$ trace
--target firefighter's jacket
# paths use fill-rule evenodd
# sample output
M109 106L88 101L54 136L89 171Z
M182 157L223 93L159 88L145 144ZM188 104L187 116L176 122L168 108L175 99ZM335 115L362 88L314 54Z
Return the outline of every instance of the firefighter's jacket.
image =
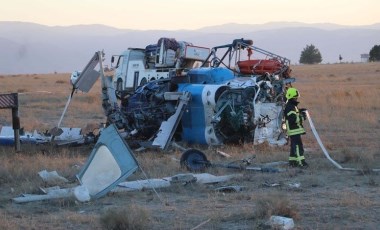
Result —
M303 127L303 118L300 113L298 107L297 108L298 103L295 99L290 99L286 104L285 110L284 112L286 125L287 131L288 136L291 136L299 134L305 134L305 130Z

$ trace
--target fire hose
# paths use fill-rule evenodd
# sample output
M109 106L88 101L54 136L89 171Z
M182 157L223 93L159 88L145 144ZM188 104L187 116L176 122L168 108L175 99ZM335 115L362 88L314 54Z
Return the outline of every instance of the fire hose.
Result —
M345 168L343 167L331 158L328 152L324 146L316 130L309 113L306 109L305 111L306 115L308 122L309 120L310 127L318 143L327 159L336 167L341 170L356 171L361 171L363 170L352 168ZM371 171L378 172L380 171L380 169L371 169Z

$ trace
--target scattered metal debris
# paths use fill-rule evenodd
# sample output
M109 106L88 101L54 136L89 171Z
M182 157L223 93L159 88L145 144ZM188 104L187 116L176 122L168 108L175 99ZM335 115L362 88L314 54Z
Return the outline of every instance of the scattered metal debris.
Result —
M170 141L171 141L175 131L176 130L184 112L185 112L186 107L191 98L190 93L186 92L182 94L175 93L176 97L173 97L177 100L179 100L179 103L174 114L168 118L168 120L162 122L156 137L153 142L152 146L157 146L162 149L166 150L168 146ZM169 94L168 91L165 95Z
M274 215L270 217L269 222L268 222L270 226L276 229L287 230L293 229L295 226L294 227L294 222L292 218L285 217L281 216L276 216Z
M189 183L210 184L216 183L225 182L234 178L241 177L241 174L233 174L220 176L216 176L211 174L205 173L199 174L179 174L171 177L167 177L159 179L148 179L144 180L130 181L119 183L118 187L113 190L114 192L133 191L138 190L158 188L169 187L173 184L180 183L186 184Z
M23 129L20 129L20 140L21 144L46 144L50 143L58 146L67 145L81 145L85 144L94 143L96 139L95 133L91 132L84 135L81 128L63 127L59 129L52 129L50 132L46 131L42 133L36 130L33 132L24 131ZM0 133L0 145L13 145L15 141L13 128L10 126L2 126Z
M197 179L197 183L206 184L218 183L228 181L234 178L237 178L242 176L242 174L232 174L220 176L216 176L211 174L206 173L202 173L200 174L195 174L195 175Z
M56 171L53 171L49 172L45 170L41 170L43 171L38 172L38 174L42 179L45 182L49 184L56 184L63 183L67 183L68 181L67 179L59 175L58 174Z
M301 187L301 183L297 182L299 183L290 183L288 184L289 188L299 189Z
M124 182L118 184L118 187L113 190L114 192L131 191L137 191L145 189L161 188L166 187L170 187L171 185L170 181L167 179L163 179L152 179L140 180Z
M16 203L24 203L38 201L55 199L70 198L75 199L81 202L86 202L90 200L90 197L87 189L83 186L75 186L77 187L61 189L58 187L55 189L50 189L46 191L46 194L24 194L20 197L12 198L12 201Z
M62 189L58 187L40 188L46 194L27 194L11 199L17 203L23 203L28 202L62 198L71 198L75 197L78 201L84 202L104 196L110 191L128 191L141 190L145 188L153 188L168 187L172 184L202 183L202 184L223 182L242 175L238 174L219 176L215 176L207 173L201 174L179 174L171 177L159 179L150 179L137 181L123 182L126 178L136 171L139 167L137 161L133 155L131 150L114 125L111 125L102 131L100 136L87 162L76 176L82 185L71 188L66 188ZM44 181L50 184L55 183L67 183L68 180L58 175L56 171L49 172L44 169L38 173Z
M227 186L219 187L215 189L214 190L214 191L219 192L228 193L235 192L239 192L243 191L243 189L247 187L243 186L240 186L236 185L234 186Z
M127 144L119 134L114 125L110 125L105 129L102 132L87 162L81 170L77 177L81 185L73 188L58 189L48 189L44 191L48 194L40 195L25 195L13 199L16 203L21 203L40 200L75 197L78 200L82 202L101 197L111 190L130 175L137 170L138 164ZM53 183L62 182L68 182L66 179L58 175L57 171L48 172L44 170L38 173L45 182Z
M91 198L89 192L85 186L78 186L67 188L63 188L62 190L59 186L55 186L47 189L45 188L40 188L41 190L44 194L22 194L22 195L18 197L12 198L12 201L16 203L24 203L38 201L57 199L75 199L78 201L82 202L86 202L90 201Z
M197 178L192 174L178 174L172 177L171 178L170 184L178 184L180 183L185 185L191 183L193 183L197 181Z
M275 183L265 182L261 184L266 187L277 187L282 185L279 183Z
M234 169L254 171L267 172L273 173L286 171L284 169L278 168L274 168L273 165L279 165L283 163L277 162L273 162L265 165L257 166L251 166L253 157L227 163L211 163L207 158L205 154L199 150L195 149L187 149L182 155L180 161L181 166L185 167L190 171L202 171L208 167L218 167Z
M13 126L3 126L1 127L0 136L0 145L6 146L10 146L15 144L15 142L14 129L11 127ZM37 143L37 139L34 135L33 137L33 133L28 132L24 132L21 128L21 130L19 130L19 134L20 142L23 143L30 143L35 144Z
M132 151L118 132L114 125L110 125L105 129L102 132L87 162L77 176L77 177L81 184L85 186L89 191L91 198L98 198L104 195L115 187L138 169L138 165L137 161L133 155Z
M217 150L217 153L224 157L229 158L231 158L231 155L228 154L219 150Z
M140 191L144 189L152 189L170 187L171 185L181 183L185 185L189 183L210 184L225 182L235 178L242 177L242 174L234 174L218 176L206 173L199 174L180 174L159 179L151 179L131 181L122 182L115 184L120 180L116 180L114 183L101 183L101 184L94 182L96 178L92 178L86 185L80 185L75 187L62 189L58 186L47 188L40 188L44 194L24 194L18 197L11 199L16 203L23 203L46 200L68 198L75 199L81 202L86 202L92 199L101 197L110 191L115 192L121 192ZM107 184L107 188L102 190ZM90 187L90 190L87 188Z

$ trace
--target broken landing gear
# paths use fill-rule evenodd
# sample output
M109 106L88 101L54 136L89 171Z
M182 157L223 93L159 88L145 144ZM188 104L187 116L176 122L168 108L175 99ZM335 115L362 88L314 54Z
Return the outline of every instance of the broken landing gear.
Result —
M194 149L187 149L182 155L180 161L181 166L185 166L189 171L202 171L207 167L211 166L211 162L207 160L207 158L204 153L198 150Z

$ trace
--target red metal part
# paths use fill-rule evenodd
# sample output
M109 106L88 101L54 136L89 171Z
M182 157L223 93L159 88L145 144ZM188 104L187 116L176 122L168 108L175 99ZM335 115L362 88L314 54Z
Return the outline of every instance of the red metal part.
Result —
M263 59L253 59L255 60L250 60L240 61L237 63L241 73L244 74L263 74L267 72L270 74L280 70L283 66L278 60L274 59L267 59L269 60Z

